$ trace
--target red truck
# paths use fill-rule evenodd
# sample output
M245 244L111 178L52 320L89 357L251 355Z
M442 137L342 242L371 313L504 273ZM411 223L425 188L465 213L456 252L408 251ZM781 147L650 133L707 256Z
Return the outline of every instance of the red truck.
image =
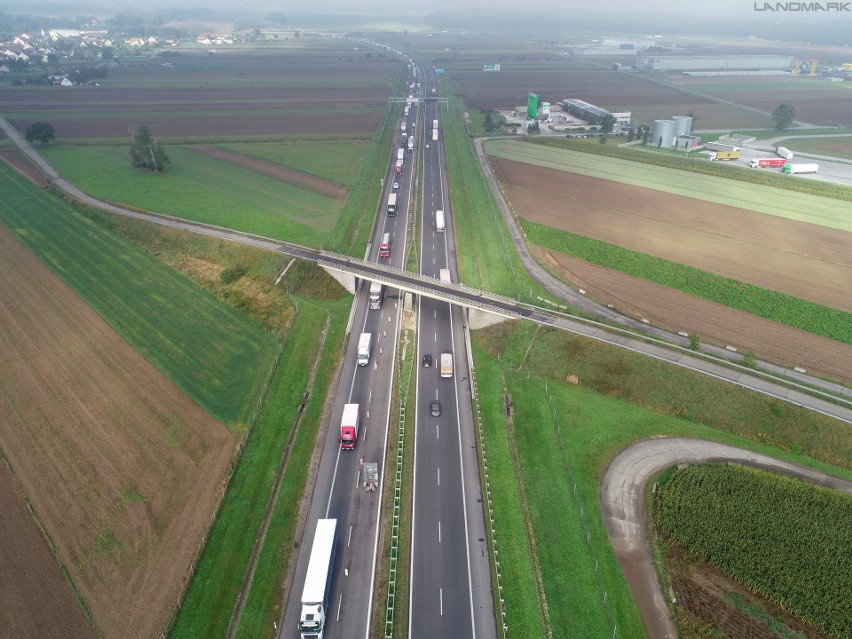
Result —
M378 256L381 258L384 257L390 257L391 247L390 233L384 233L380 243Z
M751 160L750 165L749 163L750 168L781 168L788 162L782 158L756 158Z
M398 176L402 175L403 171L403 162L401 161L397 161L395 167L395 175Z
M345 404L341 424L341 438L340 436L341 449L354 449L356 444L360 423L360 409L359 404Z

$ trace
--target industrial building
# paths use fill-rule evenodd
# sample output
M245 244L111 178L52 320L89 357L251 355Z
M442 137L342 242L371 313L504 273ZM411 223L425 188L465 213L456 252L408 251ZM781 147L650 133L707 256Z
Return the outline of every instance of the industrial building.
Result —
M626 127L630 125L631 112L611 112L607 110L578 99L566 99L561 102L563 110L584 121L593 124L600 124L605 115L610 114L616 119L615 126L620 127Z
M637 58L637 68L653 71L751 70L783 70L792 68L795 59L790 56L766 55L753 55L751 56L653 56Z

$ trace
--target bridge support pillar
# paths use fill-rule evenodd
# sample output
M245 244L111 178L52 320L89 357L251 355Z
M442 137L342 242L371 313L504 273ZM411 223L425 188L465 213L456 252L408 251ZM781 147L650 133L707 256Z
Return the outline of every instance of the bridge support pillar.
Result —
M468 326L472 329L477 329L482 328L503 322L509 319L501 315L500 315L474 308L468 308Z
M327 268L323 266L322 268L334 279L344 287L350 294L354 294L356 291L356 279L353 274Z

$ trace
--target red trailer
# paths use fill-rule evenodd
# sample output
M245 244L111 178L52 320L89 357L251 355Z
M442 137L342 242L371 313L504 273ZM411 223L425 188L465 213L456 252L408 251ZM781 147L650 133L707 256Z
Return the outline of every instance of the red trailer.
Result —
M752 159L749 166L752 168L781 168L788 162L782 158L755 158L757 159Z

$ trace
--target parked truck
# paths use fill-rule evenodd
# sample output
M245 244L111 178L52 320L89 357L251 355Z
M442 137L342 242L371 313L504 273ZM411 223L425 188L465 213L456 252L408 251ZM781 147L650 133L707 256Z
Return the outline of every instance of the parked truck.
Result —
M395 216L397 212L397 205L398 193L392 193L388 195L387 212L387 216Z
M360 425L360 408L359 404L345 404L341 422L341 432L340 439L341 449L348 450L354 449L356 444Z
M749 168L781 168L786 164L786 160L779 158L755 158L750 161Z
M710 151L706 154L708 155L708 160L713 161L736 160L740 158L740 151Z
M361 333L358 344L357 357L357 362L359 366L365 366L369 364L371 354L372 338L372 333Z
M301 601L302 607L298 626L301 639L322 639L324 634L331 582L336 551L336 519L321 519L317 522Z
M784 147L778 146L775 150L776 155L788 161L792 160L794 156L793 152L788 149Z
M401 124L401 131L402 133L406 133L407 129L407 122L403 121Z
M445 378L453 378L453 356L451 352L443 352L440 357L440 377Z
M438 232L445 232L445 216L443 210L436 210L435 217L435 230Z
M451 283L451 278L450 269L443 268L439 270L439 278L441 283Z
M439 121L436 119L434 119L432 124L432 128L434 129L438 129L439 127Z
M734 145L730 145L717 142L708 142L705 146L706 150L711 151L741 151L740 147Z
M370 285L369 300L370 308L375 310L380 309L383 301L385 287L382 283L373 281Z
M787 163L782 168L782 173L794 175L797 174L809 174L818 173L819 165L815 163L805 163L795 164Z

